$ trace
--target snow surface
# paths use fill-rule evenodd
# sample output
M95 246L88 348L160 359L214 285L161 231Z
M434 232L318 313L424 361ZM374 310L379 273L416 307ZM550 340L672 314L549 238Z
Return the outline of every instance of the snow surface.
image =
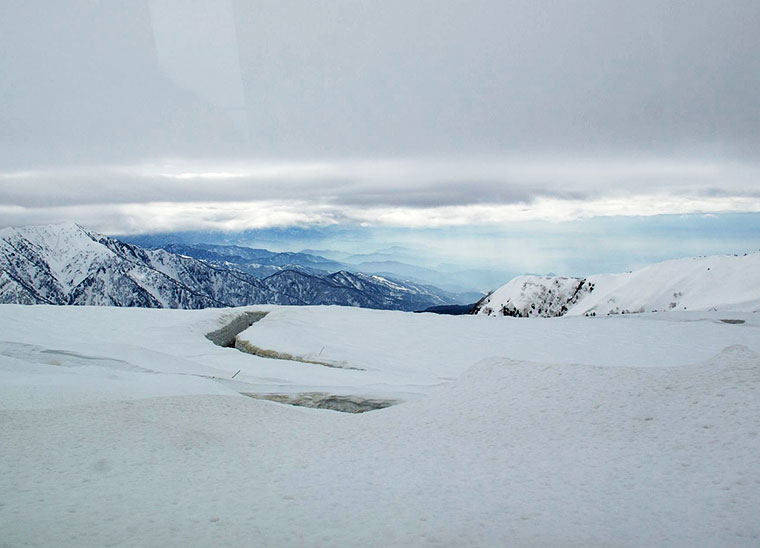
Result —
M736 313L666 313L612 317L525 318L504 318L497 322L481 316L449 316L383 311L357 310L341 307L274 308L264 319L237 337L260 348L284 352L306 359L318 360L366 370L360 374L345 372L365 380L364 389L374 388L379 396L402 396L402 392L427 393L432 387L455 378L476 362L493 356L548 363L643 367L693 364L709 359L730 345L740 344L760 350L760 319L756 314ZM724 323L720 319L743 318L746 323L738 326Z
M171 310L1 305L0 318L0 546L584 546L757 546L760 542L760 460L760 318L754 313L677 312L623 316L494 321L484 317L449 317L335 307L247 307L243 309ZM299 408L242 397L239 392L296 392L319 387L339 394L404 395L405 404L360 415ZM313 355L365 368L361 371L257 357L214 345L203 336L244 311L265 310L270 314L240 336L255 345L296 355Z
M738 310L753 312L760 310L760 252L741 256L723 255L672 260L654 264L632 272L620 274L602 274L579 278L528 276L517 277L498 289L481 303L479 314L493 316L511 315L552 317L562 315L603 315L675 310Z

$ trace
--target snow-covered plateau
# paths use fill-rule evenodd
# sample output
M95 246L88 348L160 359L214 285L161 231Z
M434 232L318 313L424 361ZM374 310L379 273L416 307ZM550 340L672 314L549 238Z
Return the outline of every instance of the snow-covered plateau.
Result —
M760 540L760 317L744 310L678 311L626 315L524 319L420 314L339 307L282 307L267 305L231 309L171 310L129 308L0 305L0 546L104 547L305 546L757 547ZM315 401L314 394L403 403L358 415L259 400Z

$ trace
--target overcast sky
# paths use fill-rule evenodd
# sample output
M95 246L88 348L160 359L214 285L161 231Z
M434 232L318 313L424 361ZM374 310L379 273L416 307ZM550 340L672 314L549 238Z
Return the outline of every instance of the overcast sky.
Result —
M308 2L301 0L3 0L0 4L0 226L72 220L111 234L198 229L244 230L250 228L347 226L421 230L458 228L502 235L517 223L572 223L583 219L670 215L727 215L760 212L760 6L756 0L675 1L409 0ZM756 231L743 239L748 251L760 247Z

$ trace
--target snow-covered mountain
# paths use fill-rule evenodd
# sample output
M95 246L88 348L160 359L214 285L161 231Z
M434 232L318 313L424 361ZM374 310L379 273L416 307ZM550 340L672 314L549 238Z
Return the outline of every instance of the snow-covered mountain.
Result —
M158 249L146 249L95 233L73 223L61 225L36 226L0 229L0 303L136 306L154 308L194 308L238 306L253 304L334 304L384 309L415 310L449 302L444 292L422 286L397 284L380 277L343 272L319 275L285 269L263 279L235 269Z
M0 231L0 303L134 306L156 308L200 308L266 301L271 292L264 284L252 277L234 271L214 268L202 262L159 250L147 250L103 236L72 223L61 225L7 228Z
M568 315L605 315L674 310L736 310L753 312L760 310L760 252L741 256L726 255L670 260L627 273L594 275L586 278L525 276L515 278L476 304L475 313L488 316L549 317Z

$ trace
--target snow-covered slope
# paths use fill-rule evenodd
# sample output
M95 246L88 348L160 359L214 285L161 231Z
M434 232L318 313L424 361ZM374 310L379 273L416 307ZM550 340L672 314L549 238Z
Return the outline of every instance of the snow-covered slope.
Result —
M593 285L584 279L561 277L546 277L527 275L515 278L480 301L475 308L478 314L523 317L552 317L564 315L584 294L593 290Z
M72 223L60 225L0 229L0 269L6 278L13 281L15 291L0 291L0 302L130 306L161 308L200 308L262 301L269 291L257 280L248 276L210 267L204 263L160 250L145 250L92 232Z
M760 311L760 252L741 256L725 255L672 260L651 265L636 271L620 274L603 274L580 278L521 276L512 280L481 301L476 308L478 314L493 316L548 317L564 315L601 315L676 310L721 310Z
M754 548L759 544L760 455L760 319L752 313L678 312L624 316L492 321L479 316L455 317L334 307L254 307L271 313L245 333L246 338L285 352L307 352L365 367L361 370L263 358L216 346L202 336L245 310L178 310L0 305L0 545L43 547L141 546L151 548L231 546L292 547L321 546L405 546L719 547ZM381 395L390 390L400 395L417 381L417 397L397 406L360 415L294 407L243 397L238 393L313 390Z
M98 305L131 306L158 308L200 308L268 303L275 304L335 304L385 309L417 310L450 302L444 292L413 284L397 284L378 277L344 272L315 275L295 270L282 270L262 280L228 266L219 265L158 249L146 249L89 231L76 224L0 229L0 303Z

